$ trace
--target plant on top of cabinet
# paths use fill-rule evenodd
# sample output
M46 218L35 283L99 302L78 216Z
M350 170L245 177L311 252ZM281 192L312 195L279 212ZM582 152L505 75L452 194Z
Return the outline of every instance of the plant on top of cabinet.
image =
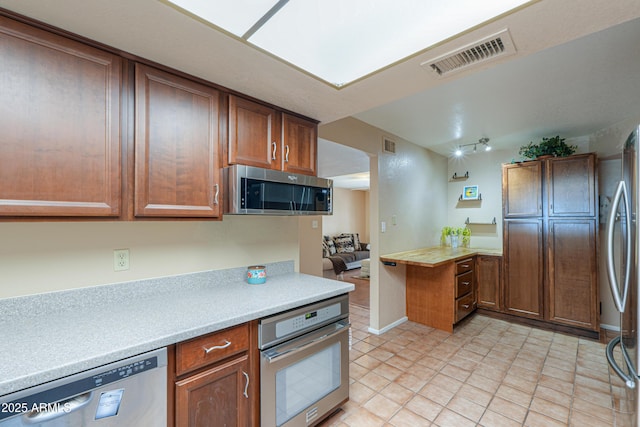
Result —
M535 159L542 156L565 157L574 154L577 148L575 145L569 145L565 143L565 138L560 138L559 135L549 138L543 137L541 142L539 144L535 144L532 142L520 148L519 153L522 157L530 159Z

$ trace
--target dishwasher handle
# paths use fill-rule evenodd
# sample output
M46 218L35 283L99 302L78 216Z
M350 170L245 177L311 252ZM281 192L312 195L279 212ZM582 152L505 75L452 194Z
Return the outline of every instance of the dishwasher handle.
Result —
M273 363L277 360L288 357L323 341L324 341L348 328L351 324L346 320L341 320L341 321L331 324L315 332L301 337L301 339L295 340L294 343L285 343L279 346L273 348L267 351L262 351L262 356L267 359L269 363Z
M22 415L24 424L40 424L68 414L78 410L89 404L93 397L93 392L89 392L61 401L52 404L48 404L41 410L35 409Z

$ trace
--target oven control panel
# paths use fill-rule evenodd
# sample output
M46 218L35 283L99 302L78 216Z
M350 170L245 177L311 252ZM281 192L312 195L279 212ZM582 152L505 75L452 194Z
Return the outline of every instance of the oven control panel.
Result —
M260 350L265 350L286 341L343 319L349 318L349 299L347 293L338 296L297 308L260 319L258 326L258 346Z
M312 327L315 325L331 319L340 316L341 312L341 307L340 303L336 303L329 306L324 307L311 311L306 312L296 316L280 320L276 324L276 337L281 338L286 336Z

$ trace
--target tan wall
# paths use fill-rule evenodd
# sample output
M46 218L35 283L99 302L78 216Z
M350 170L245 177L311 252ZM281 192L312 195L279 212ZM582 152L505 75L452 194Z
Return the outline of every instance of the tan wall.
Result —
M342 233L358 233L362 242L370 242L367 221L369 216L368 191L352 190L341 188L334 188L333 195L333 204L334 210L333 215L322 217L322 222L323 234L332 236Z
M318 135L322 138L359 149L371 155L371 182L369 198L369 217L371 248L370 313L370 329L380 331L405 319L405 276L403 267L386 267L375 261L382 254L428 246L436 243L435 237L444 221L447 210L446 204L447 194L447 165L446 158L416 145L352 118L348 118L320 126ZM383 135L393 137L396 141L396 155L380 154ZM380 232L380 221L385 221L388 229L384 234ZM396 225L391 224L395 215Z
M309 274L322 277L323 273L322 266L322 248L321 244L323 225L323 219L326 216L301 216L298 221L299 245L300 249L299 270L302 273Z
M93 222L19 223L11 222L0 223L0 298L110 283L214 269L221 269L294 259L297 270L299 265L299 226L298 217L226 216L222 222L187 221ZM113 271L113 249L130 248L130 270L119 272Z

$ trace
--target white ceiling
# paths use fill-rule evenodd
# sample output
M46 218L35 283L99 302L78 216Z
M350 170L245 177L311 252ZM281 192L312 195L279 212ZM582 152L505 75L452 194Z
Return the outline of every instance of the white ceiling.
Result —
M452 145L477 141L480 137L489 137L493 146L519 146L544 136L580 137L631 117L640 117L640 0L543 0L440 44L344 88L338 90L272 57L179 12L161 0L0 0L0 6L205 79L237 91L319 120L324 123L352 116L420 145L447 155ZM421 63L497 32L508 27L517 50L516 54L442 79L421 67Z

